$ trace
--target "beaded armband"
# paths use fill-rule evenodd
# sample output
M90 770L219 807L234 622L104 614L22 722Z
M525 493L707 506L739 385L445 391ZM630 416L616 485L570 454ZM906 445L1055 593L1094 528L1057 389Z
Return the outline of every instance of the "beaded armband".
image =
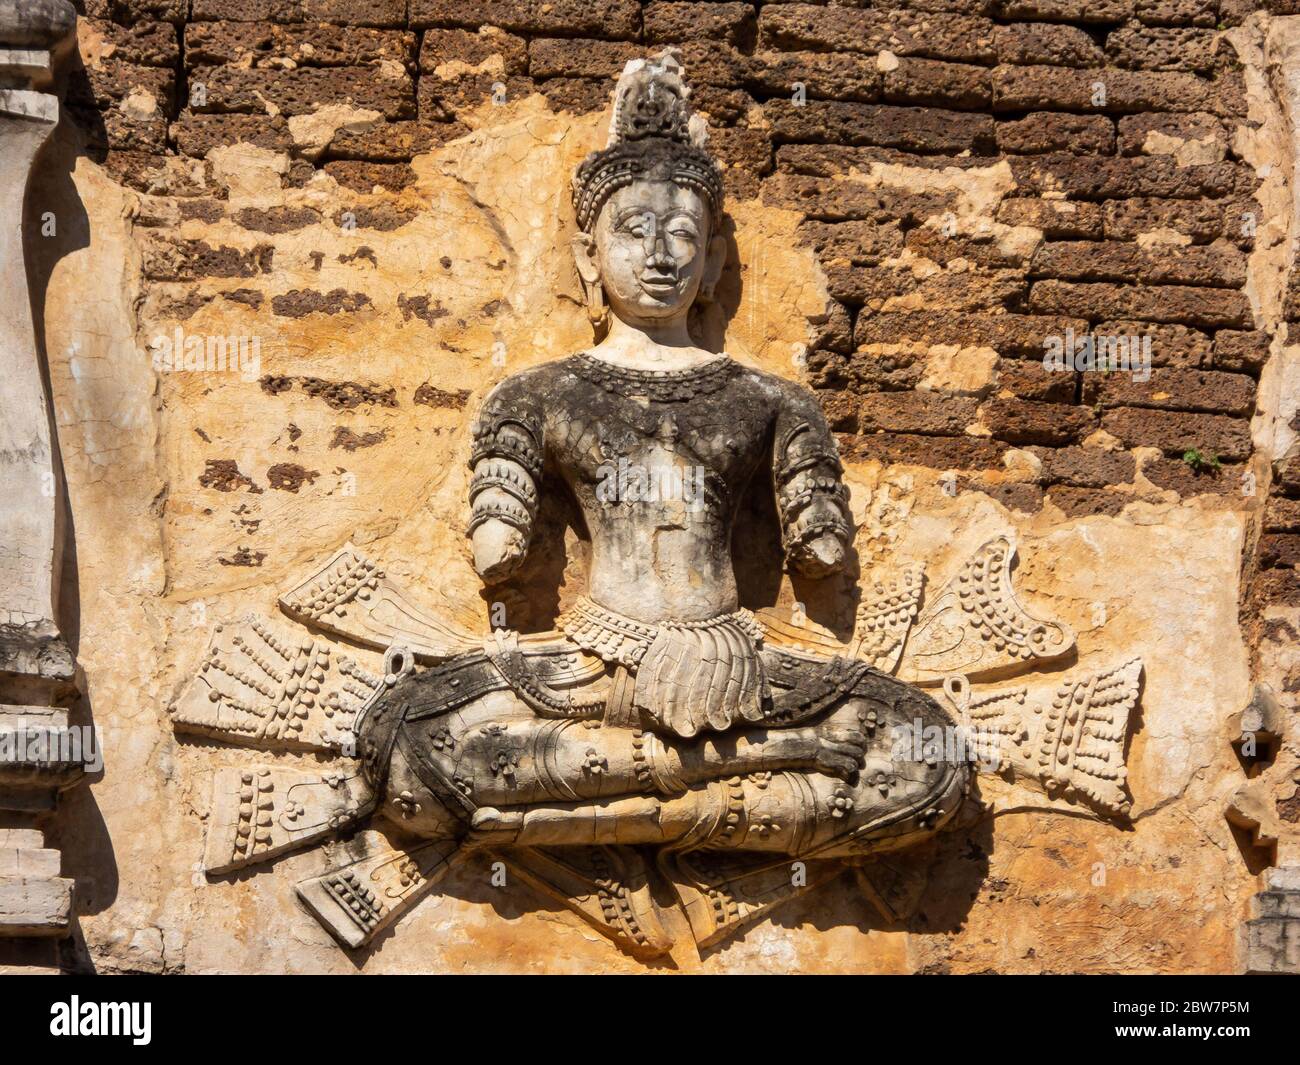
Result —
M489 399L473 426L473 440L469 464L473 471L469 491L471 518L467 531L470 535L487 521L498 520L520 531L527 540L531 532L538 501L538 485L543 463L542 430L537 413L524 405Z
M485 456L475 467L469 489L469 498L472 507L480 495L489 489L497 489L511 497L532 515L536 513L538 498L536 485L532 477L513 460Z
M518 464L534 481L541 475L543 458L541 425L535 412L512 405L490 405L485 407L476 420L472 432L473 440L469 464L474 469L485 458L509 459Z
M847 547L853 532L847 505L847 491L841 479L842 467L833 442L807 422L801 422L783 435L776 450L774 476L781 519L782 541L787 557L796 558L805 546L823 535L831 534Z

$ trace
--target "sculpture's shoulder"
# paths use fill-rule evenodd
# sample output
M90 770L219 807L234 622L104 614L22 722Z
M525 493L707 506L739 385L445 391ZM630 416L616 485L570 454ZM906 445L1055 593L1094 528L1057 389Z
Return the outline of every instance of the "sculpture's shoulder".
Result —
M735 380L740 388L753 394L769 405L774 412L788 411L807 412L820 411L820 405L815 394L804 384L761 368L737 361Z
M544 410L550 405L558 401L573 384L571 357L546 362L508 375L492 388L485 400L485 408L499 407L503 405L517 405L534 410Z

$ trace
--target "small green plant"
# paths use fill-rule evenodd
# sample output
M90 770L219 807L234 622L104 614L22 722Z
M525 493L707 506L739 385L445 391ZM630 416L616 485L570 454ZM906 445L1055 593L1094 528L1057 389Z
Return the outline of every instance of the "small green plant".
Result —
M1216 454L1205 456L1199 449L1193 448L1184 452L1182 460L1196 472L1200 473L1206 470L1221 470L1222 463Z

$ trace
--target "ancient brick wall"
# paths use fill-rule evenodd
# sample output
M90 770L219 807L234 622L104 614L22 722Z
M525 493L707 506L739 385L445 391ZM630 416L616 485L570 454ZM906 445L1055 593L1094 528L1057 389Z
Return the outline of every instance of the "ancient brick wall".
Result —
M115 175L146 190L162 156L201 159L212 146L242 142L288 151L292 119L334 103L380 112L384 122L363 132L336 136L316 159L297 154L284 181L302 184L319 167L356 191L408 187L411 158L468 131L462 117L489 99L543 93L554 108L583 113L606 106L610 82L628 58L671 44L680 46L728 171L729 194L802 212L801 238L817 249L833 300L808 365L851 455L965 471L997 469L1009 447L1033 449L1043 464L1033 481L999 489L1004 500L1031 512L1048 496L1068 515L1116 512L1128 498L1121 485L1189 494L1236 491L1250 448L1248 421L1268 344L1242 291L1254 232L1254 171L1233 154L1233 130L1247 110L1240 63L1222 31L1238 23L1248 5L1210 0L934 0L872 7L778 3L462 2L455 0L90 0L86 12L94 53L72 103ZM844 184L844 174L878 165L921 171L986 169L1005 161L1015 184L982 231L942 223L958 191ZM1151 339L1151 379L1045 371L1040 364L1047 337L1083 337L1090 333ZM997 365L979 387L955 391L924 382L926 352L935 345L993 349ZM282 213L239 220L254 232L305 224ZM266 267L246 257L199 266L231 277ZM132 112L143 90L161 102L147 122ZM1041 244L1006 240L1014 226L1042 230ZM1157 448L1136 480L1132 448ZM1099 431L1107 447L1081 449Z
M1264 781L1260 832L1225 822L1225 796L1247 779L1228 722L1264 679L1294 706L1300 624L1299 354L1287 326L1300 320L1300 281L1291 275L1295 154L1279 65L1289 0L928 0L835 4L513 0L85 0L64 128L28 210L59 217L59 249L43 244L51 389L74 519L85 699L106 733L106 775L68 830L98 843L65 851L78 887L86 951L101 970L348 971L354 966L292 901L293 883L322 871L319 855L291 855L257 882L194 880L213 774L249 753L176 740L168 709L201 664L212 625L252 611L279 619L278 597L350 539L449 624L485 632L487 605L465 548L467 422L489 387L509 372L580 349L592 336L569 257L568 176L604 135L601 113L626 59L678 46L729 187L731 260L714 307L699 320L766 368L812 384L841 435L862 572L922 563L934 593L991 537L1019 540L1017 586L1031 607L1078 632L1077 672L1143 659L1146 679L1127 757L1133 819L1123 829L1045 799L950 839L914 922L883 934L850 891L831 892L701 966L882 971L1224 971L1237 967L1237 936L1274 834L1295 829L1295 745ZM366 968L636 968L548 916L503 925L469 879L423 907ZM258 340L255 373L150 364L151 344L175 337ZM581 569L557 529L538 564L553 587L508 600L512 627L545 627ZM1122 341L1151 371L1080 369L1079 357ZM771 568L762 591L785 607L805 596ZM1029 700L1051 701L1058 674L1031 676Z

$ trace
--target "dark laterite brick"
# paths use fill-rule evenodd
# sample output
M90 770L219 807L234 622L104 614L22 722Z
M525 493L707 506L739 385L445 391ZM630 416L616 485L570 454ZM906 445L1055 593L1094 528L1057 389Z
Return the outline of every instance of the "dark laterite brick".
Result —
M1110 119L1100 115L1078 115L1048 112L1035 112L1020 119L998 122L996 134L998 148L1005 152L1022 154L1069 153L1080 155L1113 154L1115 146L1115 129Z
M882 98L889 103L939 107L964 110L987 109L992 103L992 80L987 68L966 64L958 64L920 58L899 59L896 67L883 73Z
M999 206L996 217L999 223L1011 226L1027 226L1041 230L1047 240L1079 239L1099 240L1103 235L1102 208L1096 203L1024 198L1005 199Z
M814 177L778 173L763 183L763 200L768 204L805 213L807 217L827 221L868 220L885 223L903 222L917 226L929 218L942 215L951 203L951 197L925 193L910 194L891 190L873 189L860 182L843 182Z
M416 174L409 165L402 163L381 163L351 160L340 160L327 162L322 168L340 185L353 191L370 194L376 187L396 192L415 184Z
M629 40L636 38L641 28L641 8L637 0L409 0L409 24L411 28L450 27L476 29L484 25L493 25L512 32L536 36L600 37L604 39Z
M1149 70L1188 71L1205 74L1212 72L1216 66L1215 55L1220 38L1218 34L1211 30L1193 28L1157 28L1142 26L1126 26L1109 33L1106 42L1106 51L1111 62L1121 67Z
M1060 448L1034 448L1042 462L1044 482L1048 484L1060 483L1082 488L1100 488L1133 483L1136 471L1135 460L1131 453L1097 448L1071 446Z
M1118 199L1105 202L1103 206L1104 231L1107 239L1114 241L1131 241L1147 234L1165 230L1187 237L1193 244L1207 244L1225 234L1224 205L1212 201L1139 197L1131 199ZM1176 246L1171 252L1178 255Z
M528 67L528 45L524 39L492 27L484 27L477 32L461 29L429 29L424 32L419 53L419 66L422 73L431 74L444 64L459 63L474 67L499 64L500 72L508 74L526 74Z
M1222 460L1240 461L1249 457L1251 449L1249 422L1221 415L1205 414L1135 408L1120 408L1104 413L1101 426L1129 447L1155 447L1172 456L1181 456L1189 450L1196 450L1207 457L1216 456Z
M1058 22L1115 23L1123 22L1132 16L1134 11L1134 0L996 0L994 9L999 17L1011 19L1039 19Z
M365 67L303 68L289 70L248 70L229 67L205 67L194 70L190 79L190 103L196 104L195 86L204 85L204 104L193 109L204 112L264 114L269 101L287 116L310 114L324 104L343 104L379 111L386 119L414 118L416 97L410 76L378 76L375 70Z
M1058 446L1077 441L1095 427L1095 418L1091 410L1078 406L1054 403L1042 403L1019 399L998 397L986 401L980 408L980 419L995 438L1015 445L1032 444Z
M1128 493L1099 489L1058 485L1046 491L1046 501L1058 508L1067 519L1097 516L1114 517L1121 513L1125 506L1134 501L1134 497Z
M991 64L996 60L993 23L986 18L899 10L886 11L866 10L845 7L779 3L764 5L759 14L760 43L765 47L781 50L803 49L876 53L886 49L897 55L912 55L952 61Z
M1211 370L1189 369L1172 367L1152 369L1150 379L1144 382L1135 381L1131 373L1096 373L1084 375L1084 402L1106 407L1129 406L1246 416L1254 410L1255 382L1248 376Z
M994 123L991 116L958 113L936 109L849 103L811 101L800 107L789 101L780 100L767 103L765 109L772 123L774 141L779 142L812 142L839 145L878 145L919 152L987 152L994 144Z
M1127 337L1131 348L1134 341L1143 342L1150 337L1151 364L1158 367L1209 368L1212 361L1212 340L1205 332L1178 324L1164 324L1121 319L1098 322L1092 332L1100 338Z
M1213 345L1213 364L1217 369L1258 375L1268 358L1271 341L1270 335L1263 330L1244 332L1222 330L1215 334Z
M882 225L865 221L853 221L838 223L811 222L804 222L799 228L800 238L811 246L823 261L844 260L855 265L876 265L883 259L898 255L904 248L904 237L901 228L895 224Z
M1266 502L1264 521L1265 530L1271 532L1300 532L1300 500L1290 499L1275 495Z
M468 127L456 122L438 123L400 122L378 124L370 129L356 132L341 131L334 136L322 157L327 160L364 160L382 162L396 162L405 161L468 133Z
M214 247L201 240L180 240L165 238L154 238L143 245L143 272L145 277L154 281L193 281L211 277L225 278L257 276L271 272L274 250L271 244L260 244L250 248L238 248L222 245Z
M1034 313L1084 317L1097 321L1118 313L1126 318L1155 322L1178 323L1207 328L1249 328L1252 324L1250 305L1244 294L1236 290L1167 285L1137 287L1108 283L1080 283L1047 280L1034 283L1030 291L1029 306Z
M1232 496L1241 494L1243 466L1221 463L1219 467L1207 466L1195 467L1180 458L1161 458L1144 462L1142 475L1157 488L1173 491L1184 497L1207 495Z
M1148 249L1133 243L1113 241L1044 242L1034 255L1030 272L1031 277L1048 277L1074 281L1137 281L1152 284L1197 285L1225 288L1238 288L1245 282L1246 260L1237 250L1214 247L1182 247L1156 246Z
M1009 510L1030 514L1038 512L1042 506L1044 498L1043 490L1035 484L1008 482L993 484L986 484L966 478L959 478L957 484L958 492L972 491L979 492L992 498Z
M416 35L410 32L335 25L289 26L272 23L232 22L193 22L185 28L185 61L188 69L227 64L282 65L289 59L294 65L315 67L362 66L390 59L410 68L414 61Z
M84 13L89 18L99 20L111 20L127 26L141 22L158 21L176 24L185 21L188 13L188 0L85 0Z
M792 98L796 85L802 86L806 99L874 102L881 98L882 75L874 58L849 53L787 52L764 51L751 56L746 68L745 81L748 88L759 94Z
M887 465L895 464L920 466L940 470L975 470L1002 469L1002 460L1008 445L996 441L972 437L948 437L905 434L876 433L839 437L841 455L847 461L879 461Z
M127 25L94 18L84 20L85 24L103 43L103 51L105 55L129 64L164 67L175 67L179 58L179 47L175 26L168 22L143 22Z
M1186 141L1207 141L1227 146L1228 137L1224 122L1219 118L1206 112L1172 113L1152 113L1122 116L1118 121L1118 148L1121 155L1127 156L1168 154L1171 147Z
M863 432L874 432L880 430L913 434L958 436L963 435L966 427L975 421L978 404L976 400L934 392L909 391L905 392L879 392L863 397L860 409L860 424Z
M1233 84L1208 81L1195 75L1178 72L1150 72L1103 68L1079 69L1064 67L1020 67L1000 66L993 73L994 107L996 111L1047 110L1126 114L1150 111L1206 111L1219 115L1237 115L1244 104Z
M360 311L373 305L370 297L363 293L349 292L341 288L336 288L327 293L301 289L292 290L272 298L272 311L277 316L299 318L316 313L331 315Z
M1105 65L1105 54L1091 36L1078 27L1044 23L1017 23L995 27L995 39L998 63L1012 65L1042 65L1088 67Z
M293 23L335 23L357 26L402 27L405 23L406 0L191 0L191 22L220 20Z
M1265 533L1260 539L1260 566L1270 567L1285 566L1289 568L1300 566L1300 537L1295 533Z
M1190 25L1202 27L1214 27L1218 20L1217 7L1224 6L1220 0L1135 0L1135 14L1138 20L1147 25Z
M1016 398L1043 402L1072 404L1075 398L1078 375L1075 371L1048 370L1041 360L1000 358L997 367L997 388L999 396L1009 393Z
M703 39L721 41L747 51L753 50L757 35L757 18L754 5L745 3L654 2L647 5L642 12L645 40L654 45Z
M857 320L854 339L858 345L908 341L930 345L946 345L990 347L1003 356L1043 356L1046 337L1063 337L1069 329L1078 334L1086 332L1088 324L1083 319L1051 316L1029 316L1013 314L973 315L927 310L897 313L861 314Z
M1186 199L1216 198L1233 194L1236 183L1236 166L1230 162L1182 166L1170 157L1106 158L1081 158L1070 155L1013 157L1009 160L1021 194L1036 195L1048 192L1061 193L1072 199L1095 200L1159 197Z
M171 127L171 136L180 151L186 155L201 158L212 148L243 142L273 151L288 151L292 143L286 121L280 116L233 114L196 114L187 111Z

